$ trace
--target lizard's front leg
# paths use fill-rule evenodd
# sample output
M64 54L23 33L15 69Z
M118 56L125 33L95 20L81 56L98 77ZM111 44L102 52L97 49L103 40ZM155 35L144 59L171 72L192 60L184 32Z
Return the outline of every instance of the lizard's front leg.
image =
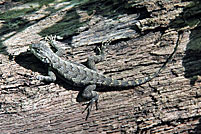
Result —
M36 78L41 81L49 82L53 82L56 81L56 76L54 72L52 71L51 67L48 67L48 76L40 75L39 74Z
M56 40L57 36L56 35L52 36L54 35L49 35L51 36L47 36L45 37L45 41L49 43L52 47L56 49L56 54L60 57L61 57L66 54L66 50L67 52L67 53L71 54L72 52L72 48L70 47L65 46L65 44L62 44L60 43Z

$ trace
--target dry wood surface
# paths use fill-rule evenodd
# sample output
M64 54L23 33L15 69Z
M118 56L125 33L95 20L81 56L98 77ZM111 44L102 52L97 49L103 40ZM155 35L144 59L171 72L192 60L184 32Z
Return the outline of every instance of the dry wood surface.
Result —
M36 11L20 16L20 19L27 20L20 25L10 24L11 29L6 29L6 21L0 18L0 71L0 134L15 133L32 133L36 134L45 133L116 133L138 133L142 134L157 133L168 133L166 134L181 133L185 134L192 133L201 133L201 109L200 111L201 104L200 75L201 71L200 26L200 9L201 5L199 1L165 0L151 0L147 1L143 0L117 0L99 1L95 0L78 3L70 1L64 2L56 0L57 1L42 6ZM168 57L173 51L180 31L183 35L178 48L172 60L161 74L150 82L129 90L117 91L112 91L109 90L98 92L100 96L98 110L93 109L88 120L85 121L86 113L82 113L86 105L76 102L78 90L59 79L54 83L47 84L39 81L35 77L39 74L47 74L47 67L26 50L31 43L37 43L47 35L53 34L64 37L57 42L68 48L73 46L72 55L66 54L63 58L67 60L71 60L80 63L86 61L87 57L94 55L93 50L97 44L110 40L111 44L106 48L106 60L97 64L98 70L108 76L119 79L131 80L147 76L155 72L161 67ZM0 7L3 13L15 8L26 7L27 3L12 1L0 1ZM57 9L53 13L52 8ZM33 4L31 8L36 7Z

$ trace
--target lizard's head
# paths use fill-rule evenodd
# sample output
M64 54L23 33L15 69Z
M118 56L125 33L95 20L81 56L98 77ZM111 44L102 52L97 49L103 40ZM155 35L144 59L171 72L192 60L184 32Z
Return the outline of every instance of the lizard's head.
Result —
M50 63L49 56L50 56L50 52L52 51L48 46L42 43L38 43L40 44L31 44L29 47L31 52L40 60L44 63Z

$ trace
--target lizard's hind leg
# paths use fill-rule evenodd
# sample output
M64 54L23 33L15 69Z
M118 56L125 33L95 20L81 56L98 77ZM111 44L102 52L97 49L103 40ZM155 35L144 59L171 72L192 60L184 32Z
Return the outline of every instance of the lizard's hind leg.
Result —
M80 96L77 96L82 98L76 98L78 99L82 99L82 101L85 100L89 100L89 102L86 107L84 111L83 110L83 114L87 109L87 115L85 120L87 120L90 114L92 107L92 106L95 102L96 106L96 111L98 108L98 100L99 96L96 91L93 91L96 89L96 85L89 85L82 91L81 92Z

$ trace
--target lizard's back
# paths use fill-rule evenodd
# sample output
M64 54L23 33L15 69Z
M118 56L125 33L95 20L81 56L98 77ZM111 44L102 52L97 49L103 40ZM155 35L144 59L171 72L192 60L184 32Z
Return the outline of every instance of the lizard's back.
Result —
M99 73L98 72L88 68L85 66L81 64L70 61L64 60L61 58L56 54L46 45L42 43L38 44L32 44L30 47L31 52L43 62L49 64L50 67L61 77L62 77L62 79L68 83L78 86L83 86L92 84L96 84L98 86L116 86L120 84L120 83L113 79L109 77L104 76L103 74ZM116 83L113 82L116 81Z
M161 67L157 73L156 71L153 75L143 78L129 81L123 80L119 80L104 76L103 74L99 73L98 72L88 68L82 64L76 63L69 61L64 60L61 58L51 50L48 46L43 43L39 43L41 44L32 44L30 47L31 52L43 62L49 64L51 68L57 72L66 82L77 86L85 86L92 85L94 84L98 86L115 87L132 87L137 86L143 84L157 76L158 74L162 69Z
M97 72L84 66L84 65L76 63L70 61L66 61L62 59L56 55L54 56L56 57L52 58L51 67L59 73L63 78L69 82L73 82L71 83L78 86L83 86L93 84L99 85L97 86L105 85L105 81L112 78L110 78L105 76L104 75Z

